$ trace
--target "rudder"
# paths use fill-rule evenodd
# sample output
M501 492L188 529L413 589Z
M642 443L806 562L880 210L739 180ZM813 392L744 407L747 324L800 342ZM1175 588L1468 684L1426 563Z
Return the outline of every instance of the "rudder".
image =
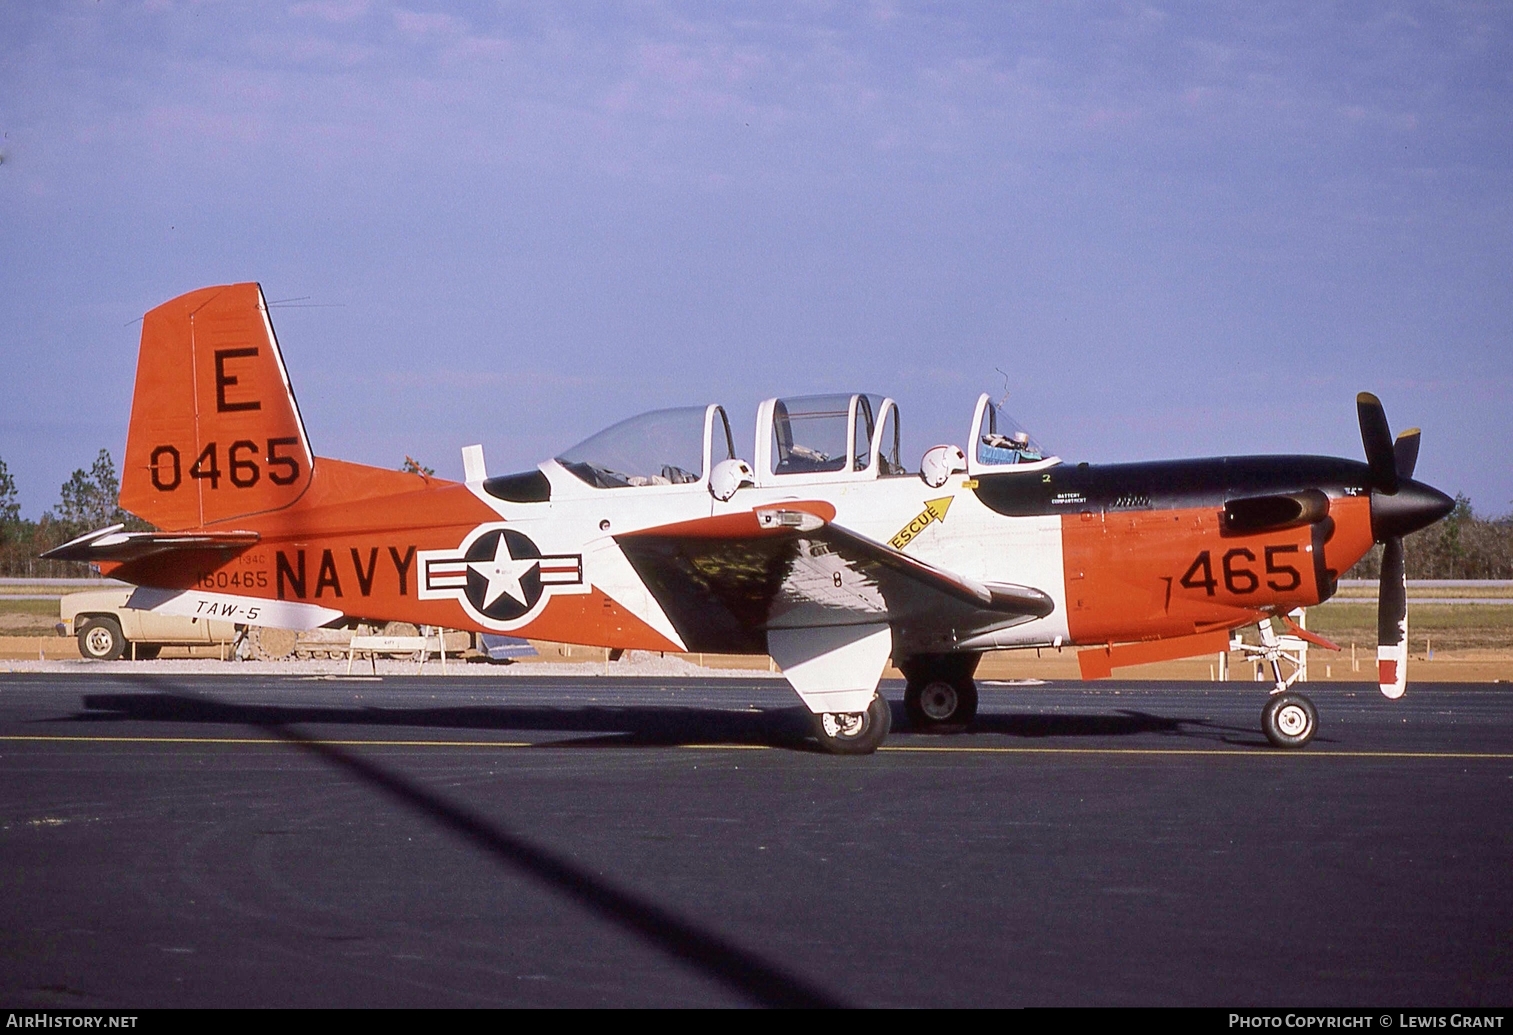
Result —
M310 484L314 460L259 284L246 283L205 288L185 294L149 311L144 318L120 496L121 507L168 531L202 528L288 507L302 496Z

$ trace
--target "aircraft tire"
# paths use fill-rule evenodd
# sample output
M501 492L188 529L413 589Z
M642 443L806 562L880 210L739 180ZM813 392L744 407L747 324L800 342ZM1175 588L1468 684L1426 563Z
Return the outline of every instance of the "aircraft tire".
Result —
M78 642L80 653L86 658L97 660L116 660L122 657L126 647L126 642L119 623L113 618L106 616L90 618L78 632Z
M978 696L975 684L968 675L954 679L928 678L910 680L906 688L904 702L906 714L914 731L924 733L952 733L964 731L975 717L978 705Z
M873 753L885 740L891 726L891 708L882 694L876 694L864 713L821 713L813 716L815 733L821 748L828 753L840 755L863 755Z
M1262 717L1263 732L1272 745L1281 748L1301 748L1313 738L1317 729L1317 711L1308 697L1298 693L1284 692L1271 696L1263 708Z

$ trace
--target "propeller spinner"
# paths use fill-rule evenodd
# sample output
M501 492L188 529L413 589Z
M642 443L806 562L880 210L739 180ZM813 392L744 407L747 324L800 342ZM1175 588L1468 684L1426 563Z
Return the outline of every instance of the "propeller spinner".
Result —
M1379 587L1378 633L1378 682L1383 695L1393 699L1403 696L1406 686L1407 632L1406 574L1402 536L1432 524L1453 509L1454 501L1443 493L1412 479L1419 452L1420 429L1412 428L1393 439L1383 406L1377 396L1364 391L1357 396L1358 416L1371 479L1371 520L1374 540L1384 544Z

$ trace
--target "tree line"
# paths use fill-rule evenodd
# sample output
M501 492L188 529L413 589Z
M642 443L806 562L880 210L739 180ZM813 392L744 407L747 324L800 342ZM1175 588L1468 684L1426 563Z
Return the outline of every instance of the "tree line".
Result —
M119 478L110 452L102 448L89 469L77 468L59 490L59 502L36 521L21 518L14 479L0 457L0 577L62 577L90 575L87 564L40 560L37 555L88 531L119 523L134 531L152 527L119 507ZM1513 513L1495 519L1476 516L1470 498L1458 494L1455 508L1444 520L1405 538L1405 555L1408 579L1513 579ZM1382 548L1378 545L1344 575L1348 578L1376 579L1379 575ZM401 469L432 474L432 470L407 457Z
M1408 579L1513 579L1513 514L1491 519L1476 516L1468 496L1457 494L1455 507L1446 518L1430 527L1411 534L1404 541L1405 566ZM1382 547L1377 545L1343 577L1375 580L1380 574Z
M76 469L60 488L58 502L37 520L21 518L15 480L0 457L0 577L89 577L92 573L84 563L41 560L38 555L86 532L119 523L135 531L152 527L119 507L119 480L114 462L108 450L102 448L90 467Z
M15 479L0 457L0 577L90 577L93 573L86 563L43 560L38 555L84 533L120 523L130 530L149 530L153 526L119 507L119 477L109 450L101 449L89 469L77 468L59 490L59 501L36 521L21 518ZM433 476L435 471L407 456L401 470Z

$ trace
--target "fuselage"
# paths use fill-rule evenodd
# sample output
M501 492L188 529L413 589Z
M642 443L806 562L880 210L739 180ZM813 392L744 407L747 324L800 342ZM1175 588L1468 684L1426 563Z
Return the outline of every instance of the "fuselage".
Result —
M114 574L151 585L318 605L358 619L404 621L617 648L760 653L766 649L761 625L711 612L707 600L671 592L638 542L650 531L797 501L832 506L833 523L970 580L1036 587L1055 602L1047 616L1007 624L991 619L951 631L945 650L1110 643L1172 637L1247 624L1266 614L1321 602L1333 593L1335 581L1373 542L1368 468L1356 461L1310 456L1264 456L1107 465L1054 463L974 476L955 474L937 488L912 475L805 479L803 484L745 486L723 503L698 483L595 488L552 460L536 472L463 484L416 477L414 491L356 499L365 469L326 460L316 462L310 500L296 512L260 520L261 542L235 557L207 553L127 563ZM505 531L515 570L491 586L479 576L478 561L495 556ZM331 505L321 505L322 482L333 483ZM1301 500L1296 516L1276 500Z

